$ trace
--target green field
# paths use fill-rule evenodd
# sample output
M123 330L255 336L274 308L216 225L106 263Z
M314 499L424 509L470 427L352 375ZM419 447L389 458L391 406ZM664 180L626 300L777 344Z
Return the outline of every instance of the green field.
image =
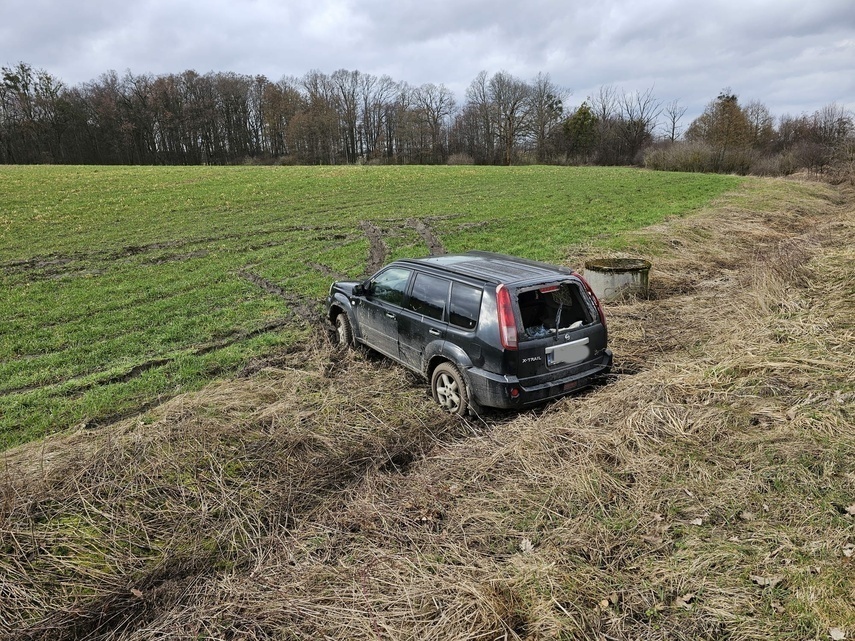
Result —
M319 317L320 303L332 279L364 275L368 265L370 244L362 225L366 221L381 231L389 257L428 254L428 246L416 223L424 223L450 252L479 248L558 262L572 262L571 246L587 242L620 248L620 233L695 210L741 181L731 176L647 172L629 169L534 167L509 168L483 167L4 167L0 169L0 450L77 424L96 425L136 412L173 395L240 369L252 358L301 339L309 331L306 319Z

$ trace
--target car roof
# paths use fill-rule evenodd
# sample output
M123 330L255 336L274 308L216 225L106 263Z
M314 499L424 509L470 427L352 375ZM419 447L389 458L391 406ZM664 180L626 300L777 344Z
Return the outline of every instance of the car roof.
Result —
M444 272L497 283L518 284L554 278L560 275L569 275L575 273L571 269L518 257L484 251L471 251L464 254L452 254L413 259L400 259L397 263L433 266Z

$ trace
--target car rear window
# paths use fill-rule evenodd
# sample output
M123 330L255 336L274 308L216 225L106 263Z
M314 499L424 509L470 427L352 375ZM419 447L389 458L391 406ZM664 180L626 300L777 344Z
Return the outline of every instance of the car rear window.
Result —
M452 286L452 290L450 302L450 315L449 319L451 324L466 329L474 329L479 318L482 295L482 288L467 285L462 283L454 282Z
M448 298L450 280L445 279L422 273L417 273L407 308L428 317L438 320L442 320Z
M523 327L523 339L536 339L556 334L556 328L563 330L575 328L593 321L583 299L583 293L577 284L570 282L562 282L534 288L519 292L518 304Z

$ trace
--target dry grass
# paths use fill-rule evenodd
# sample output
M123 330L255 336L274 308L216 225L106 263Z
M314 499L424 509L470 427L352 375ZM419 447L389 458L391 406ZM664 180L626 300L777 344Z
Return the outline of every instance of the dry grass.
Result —
M376 358L332 352L322 341L255 365L247 375L174 400L149 415L102 430L65 435L3 454L0 482L0 631L10 638L471 639L767 639L827 639L833 627L855 636L854 518L846 509L855 504L855 351L855 215L851 195L823 185L760 180L708 211L647 230L635 239L653 261L651 300L627 300L608 309L618 374L605 386L535 411L469 423L448 419L434 408L422 384Z

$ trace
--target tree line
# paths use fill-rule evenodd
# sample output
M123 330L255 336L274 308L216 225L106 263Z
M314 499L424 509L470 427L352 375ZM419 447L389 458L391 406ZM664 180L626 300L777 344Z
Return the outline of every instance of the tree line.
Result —
M160 75L107 72L91 82L69 88L53 75L24 63L3 68L0 86L0 163L131 164L232 164L249 162L295 164L350 164L364 162L408 164L474 163L479 164L551 163L616 165L645 164L658 168L748 173L760 159L784 172L804 166L821 172L853 140L853 115L833 104L811 115L774 117L761 102L742 103L726 89L684 131L682 120L687 109L675 101L663 105L650 91L626 92L607 86L569 110L565 105L570 92L556 85L545 73L525 81L506 72L480 72L467 88L462 106L448 87L430 83L414 86L382 76L341 69L329 74L314 70L299 78L287 77L275 82L261 75L188 72Z

